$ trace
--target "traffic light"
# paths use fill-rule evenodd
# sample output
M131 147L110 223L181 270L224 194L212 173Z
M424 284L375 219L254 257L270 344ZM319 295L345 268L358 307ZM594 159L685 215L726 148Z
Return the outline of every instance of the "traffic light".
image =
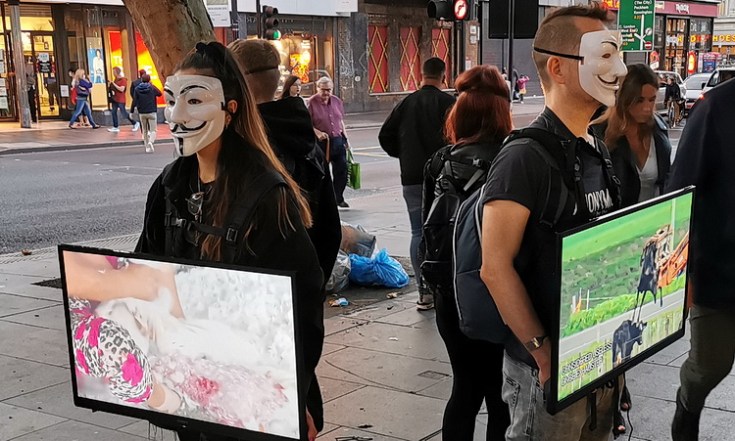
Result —
M448 21L453 20L454 16L452 9L452 5L446 0L433 0L429 2L427 8L428 16L435 19Z
M470 18L470 0L433 0L428 2L427 10L428 16L437 20L452 21L462 21Z
M262 8L263 30L263 37L267 40L279 40L281 37L281 32L278 28L279 24L279 20L276 16L278 13L278 9L274 7L263 5Z

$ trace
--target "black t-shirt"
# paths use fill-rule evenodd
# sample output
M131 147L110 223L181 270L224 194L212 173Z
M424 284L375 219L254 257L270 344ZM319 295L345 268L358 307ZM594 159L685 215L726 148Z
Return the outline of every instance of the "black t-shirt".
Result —
M575 196L568 198L565 208L553 232L540 224L541 215L548 203L555 204L559 199L558 195L548 194L553 179L562 179L560 172L552 167L532 145L537 142L527 138L522 138L505 145L491 166L483 203L495 200L510 200L525 206L531 212L519 252L514 264L545 330L549 333L553 323L559 321L554 319L554 298L558 296L557 251L555 233L584 224L590 220L613 210L615 204L606 183L602 157L598 150L605 148L601 141L595 140L596 147L588 143L593 140L577 139L547 107L530 126L546 129L561 137L567 149L576 149L584 190L583 198L589 211L578 209ZM520 342L514 339L505 345L509 355L532 366L536 363Z

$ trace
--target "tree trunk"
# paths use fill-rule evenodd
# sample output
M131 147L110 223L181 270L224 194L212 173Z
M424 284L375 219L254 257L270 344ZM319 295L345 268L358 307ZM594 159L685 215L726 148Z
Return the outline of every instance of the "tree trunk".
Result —
M215 37L212 24L204 4L203 0L122 0L131 15L134 23L140 32L145 43L151 54L162 81L165 82L165 78L172 73L176 65L200 41L214 41Z

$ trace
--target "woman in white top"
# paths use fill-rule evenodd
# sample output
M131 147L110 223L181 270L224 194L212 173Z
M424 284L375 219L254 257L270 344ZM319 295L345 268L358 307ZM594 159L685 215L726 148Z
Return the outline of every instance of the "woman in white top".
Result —
M658 78L651 68L643 64L628 65L628 72L617 95L616 105L608 109L597 122L602 122L596 128L604 139L610 152L616 174L621 182L621 193L623 206L629 206L662 194L670 167L671 146L667 131L667 125L655 112L655 104L658 87Z

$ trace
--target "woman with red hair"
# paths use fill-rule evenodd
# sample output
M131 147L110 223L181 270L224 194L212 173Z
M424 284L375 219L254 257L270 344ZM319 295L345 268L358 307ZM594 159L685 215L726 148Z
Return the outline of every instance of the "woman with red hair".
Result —
M446 192L453 191L463 200L484 184L491 164L500 150L503 141L512 129L508 86L498 70L493 66L481 65L460 74L455 84L459 99L448 114L445 126L445 137L451 144L437 151L427 163L424 172L423 207L423 220L442 214L440 209L431 210L436 200ZM468 338L460 330L452 283L451 265L438 265L434 268L422 264L422 276L434 295L438 330L447 348L453 372L453 384L452 393L445 410L442 429L445 438L455 441L472 441L476 418L484 399L488 412L487 441L505 440L505 432L510 422L509 411L501 396L502 385L503 346ZM438 257L441 262L451 261L451 256L435 256L437 248L429 249L431 242L451 243L451 225L447 218L447 228L439 234L448 237L424 236L426 262Z

